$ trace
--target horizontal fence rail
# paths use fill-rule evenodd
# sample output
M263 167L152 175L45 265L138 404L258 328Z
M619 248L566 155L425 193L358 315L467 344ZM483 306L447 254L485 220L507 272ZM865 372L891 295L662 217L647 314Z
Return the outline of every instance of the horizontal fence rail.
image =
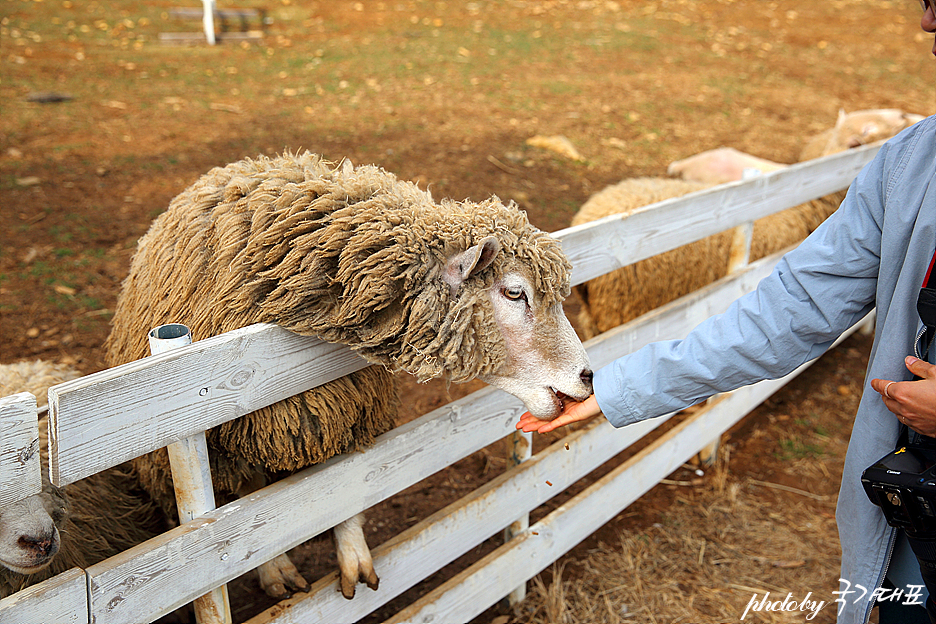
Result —
M58 385L49 391L51 476L53 484L64 485L134 458L365 367L367 363L343 345L329 344L314 338L298 336L274 325L256 324Z
M76 569L0 601L0 622L39 621L132 623L149 622L512 433L523 407L518 399L488 387L386 433L366 452L337 457L291 476L83 571ZM295 335L272 325L255 325L50 388L50 472L54 483L64 485L367 366L363 360L346 347ZM381 589L362 591L350 602L338 595L336 573L319 580L311 589L255 617L249 624L350 621L364 617L543 503L665 422L668 416L615 431L604 421L582 428L550 447L373 550ZM464 621L504 597L603 524L781 386L790 377L741 389L707 406L557 510L390 620L394 622ZM879 147L869 146L641 209L626 219L613 217L555 233L572 263L575 283L845 187ZM760 260L715 283L586 343L595 369L654 340L684 337L699 322L720 311L767 276L780 254ZM36 435L35 403L30 394L0 398L0 505L17 501L38 491L38 453L30 454ZM6 484L23 484L14 491Z
M847 187L864 165L871 160L880 148L880 144L873 144L819 159L799 163L749 180L722 185L640 208L626 216L612 216L555 232L573 266L572 283L578 284L619 268L734 227L747 223Z

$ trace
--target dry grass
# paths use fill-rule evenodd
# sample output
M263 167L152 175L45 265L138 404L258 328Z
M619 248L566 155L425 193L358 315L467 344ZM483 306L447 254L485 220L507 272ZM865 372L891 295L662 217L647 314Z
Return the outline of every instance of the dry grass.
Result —
M738 622L753 594L771 593L771 599L781 599L790 593L800 601L809 592L828 603L812 622L834 621L834 591L837 587L839 548L834 526L834 497L799 496L803 501L776 507L774 489L748 477L733 475L726 470L727 457L722 457L719 467L701 488L680 488L663 522L644 529L622 531L617 544L602 544L580 562L565 561L553 566L550 583L537 576L517 620L536 624L598 624ZM774 624L805 621L805 613L760 612L747 614L746 620ZM568 580L567 567L577 565L575 580Z

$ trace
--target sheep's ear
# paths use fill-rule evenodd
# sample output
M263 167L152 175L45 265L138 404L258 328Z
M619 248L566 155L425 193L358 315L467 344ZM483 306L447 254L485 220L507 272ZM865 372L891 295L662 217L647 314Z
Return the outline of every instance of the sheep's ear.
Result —
M835 128L841 127L845 122L847 118L847 114L844 108L840 108L838 114L835 126Z
M494 236L484 237L478 244L449 258L446 264L443 276L444 281L448 284L454 293L464 281L484 270L491 264L501 248L500 244Z

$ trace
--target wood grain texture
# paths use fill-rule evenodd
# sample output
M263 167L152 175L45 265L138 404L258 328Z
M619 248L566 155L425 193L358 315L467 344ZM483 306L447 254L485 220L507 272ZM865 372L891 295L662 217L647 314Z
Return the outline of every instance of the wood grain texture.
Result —
M39 451L38 422L36 397L30 393L24 392L0 398L0 485L0 506L11 504L28 497L37 494L41 491L41 471Z
M32 586L0 600L0 622L5 624L89 624L87 581L84 571L76 567L41 583Z
M295 335L274 325L257 324L55 386L50 389L50 456L52 483L64 485L205 430L366 366L365 361L345 347Z

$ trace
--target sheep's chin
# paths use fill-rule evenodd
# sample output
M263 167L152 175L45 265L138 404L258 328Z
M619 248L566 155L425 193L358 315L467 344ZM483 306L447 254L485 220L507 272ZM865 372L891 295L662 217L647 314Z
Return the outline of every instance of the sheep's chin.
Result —
M563 409L563 401L552 388L547 388L547 400L538 401L534 404L526 403L527 411L539 420L550 421L559 416Z
M51 563L52 557L50 557L43 563L36 566L27 566L19 565L0 559L0 565L16 573L23 575L28 575L36 573L44 569Z
M581 386L581 396L574 396L563 392L552 386L542 385L535 385L518 380L515 376L487 375L478 375L482 381L507 392L524 402L526 411L538 419L546 421L553 420L561 414L565 405L570 402L583 401L591 394L590 387Z

